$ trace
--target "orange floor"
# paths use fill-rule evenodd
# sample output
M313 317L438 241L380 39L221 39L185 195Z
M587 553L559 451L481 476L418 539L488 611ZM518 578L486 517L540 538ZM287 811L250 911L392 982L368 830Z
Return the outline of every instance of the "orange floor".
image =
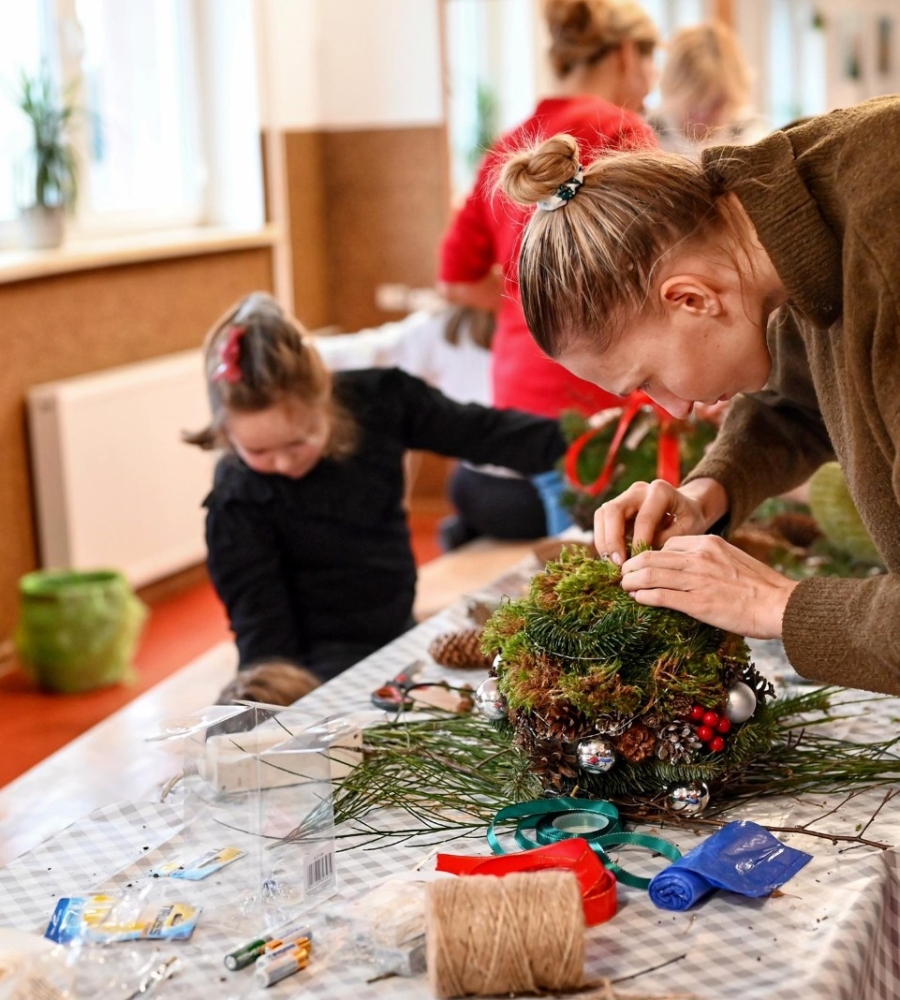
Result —
M4 751L0 758L0 786L4 785L217 643L230 636L224 609L209 583L199 583L178 594L158 601L151 608L136 658L138 680L133 685L119 685L82 694L64 695L42 692L18 670L0 677L0 709L3 715ZM440 555L440 548L436 536L436 523L442 512L413 512L410 516L414 552L419 565Z

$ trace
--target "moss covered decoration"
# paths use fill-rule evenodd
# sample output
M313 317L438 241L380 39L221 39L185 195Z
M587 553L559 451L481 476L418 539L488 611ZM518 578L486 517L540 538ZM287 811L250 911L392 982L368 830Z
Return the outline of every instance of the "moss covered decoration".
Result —
M501 653L495 671L506 701L513 742L531 761L545 790L570 794L576 787L593 796L607 798L661 792L675 780L716 780L754 755L765 752L775 734L765 703L773 690L751 665L748 647L741 637L715 629L677 611L641 606L620 588L620 569L610 562L590 557L583 549L571 548L533 579L527 597L503 604L485 625L484 651ZM579 772L574 765L579 740L601 736L614 746L619 759L611 770L603 774ZM702 714L713 713L720 720L727 718L729 691L739 684L746 684L756 696L756 710L749 720L740 723L722 722L722 733L704 731Z

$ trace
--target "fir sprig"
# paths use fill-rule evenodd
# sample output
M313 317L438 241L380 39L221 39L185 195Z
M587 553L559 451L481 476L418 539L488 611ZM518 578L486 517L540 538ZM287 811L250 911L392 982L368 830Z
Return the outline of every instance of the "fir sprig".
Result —
M526 755L514 746L511 726L491 724L477 716L440 715L423 721L389 723L364 730L364 761L338 782L334 805L336 823L342 824L341 837L400 838L438 833L462 835L481 833L501 807L542 797L542 790ZM711 804L706 816L713 816L742 802L779 795L849 791L900 780L900 736L885 741L859 744L816 733L816 725L834 720L830 706L832 691L824 689L781 699L773 704L765 728L744 730L743 763L718 771L709 763L663 766L659 776L668 781L705 780L711 787ZM627 818L649 822L670 821L658 781L642 775L638 764L627 782L607 784L606 794ZM413 821L399 830L382 810L401 810ZM587 782L573 791L576 796L595 797ZM801 729L796 727L799 716L807 717Z
M843 790L900 780L900 738L861 745L826 735L821 726L856 708L838 688L823 688L772 701L772 687L751 665L746 641L670 610L640 606L620 588L620 568L576 550L567 550L532 580L527 597L502 604L485 625L484 649L500 652L495 674L508 706L507 718L492 725L479 716L436 715L424 721L390 724L365 730L364 762L338 783L335 812L347 835L394 836L389 825L379 829L376 810L403 810L411 819L401 836L438 832L477 833L505 806L550 794L613 800L626 817L657 822L670 819L666 799L670 786L700 780L710 788L710 816L738 803L765 796ZM725 740L700 739L695 710L724 712L731 690L753 701L743 684L756 694L756 706L749 720L724 726ZM618 757L610 770L596 774L578 766L578 741L599 736L612 744Z

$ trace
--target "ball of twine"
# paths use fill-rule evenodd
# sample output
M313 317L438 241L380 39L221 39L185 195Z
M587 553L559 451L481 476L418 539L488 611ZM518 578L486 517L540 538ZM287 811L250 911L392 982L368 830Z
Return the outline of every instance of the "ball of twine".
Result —
M475 876L437 881L428 885L426 904L426 939L428 974L432 992L439 998L571 990L582 987L584 964L584 914L578 882L572 872L550 871L512 874L503 877Z

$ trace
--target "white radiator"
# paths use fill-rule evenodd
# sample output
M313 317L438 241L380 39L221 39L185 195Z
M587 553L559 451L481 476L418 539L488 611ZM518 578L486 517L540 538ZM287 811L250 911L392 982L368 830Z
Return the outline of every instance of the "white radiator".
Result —
M41 560L44 567L87 569L110 567L122 570L134 586L140 586L205 560L203 499L211 487L215 456L180 442L181 430L200 430L210 420L199 349L34 387L27 396Z

